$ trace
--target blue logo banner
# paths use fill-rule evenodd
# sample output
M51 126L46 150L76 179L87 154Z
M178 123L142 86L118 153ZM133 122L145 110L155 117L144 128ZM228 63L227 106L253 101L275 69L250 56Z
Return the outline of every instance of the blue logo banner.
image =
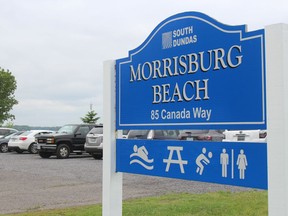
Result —
M116 60L116 129L161 129L165 127L184 129L202 129L206 128L225 129L266 129L265 69L264 30L259 30L247 33L244 25L236 26L224 25L204 14L196 12L186 12L169 17L158 25L138 48L130 51L128 57Z
M116 171L130 173L164 177L191 180L205 182L247 187L263 189L267 189L267 143L251 143L237 142L233 143L227 142L203 142L181 141L145 140L116 139Z

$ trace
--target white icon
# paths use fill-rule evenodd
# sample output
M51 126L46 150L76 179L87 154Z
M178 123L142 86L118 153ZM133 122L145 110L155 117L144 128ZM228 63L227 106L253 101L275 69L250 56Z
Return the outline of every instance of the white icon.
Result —
M207 165L211 162L210 161L206 156L205 153L206 155L206 148L202 148L202 153L196 158L196 162L197 166L196 173L199 173L197 174L202 175L203 171L204 171L204 167L203 163ZM212 152L209 152L208 155L209 158L212 158L213 154L212 156Z
M150 164L154 162L154 159L149 159L148 156L148 152L144 145L138 148L137 145L134 145L133 149L134 153L131 154L130 157L132 160L131 159L130 164L137 163L141 165L143 167L148 170L152 170L154 167L155 166L151 165ZM148 165L144 163L148 163L149 165ZM137 159L133 159L133 158L137 157L135 158ZM139 160L140 159L142 160Z
M240 153L238 156L237 163L239 171L239 178L241 179L245 179L245 172L246 168L248 165L247 158L246 160L246 155L244 154L244 150L242 149L241 148Z
M189 163L185 160L182 160L181 153L179 152L183 150L183 147L168 146L167 149L170 151L168 159L163 159L163 162L166 163L167 163L165 171L168 172L170 168L170 164L172 163L173 164L179 164L180 169L181 171L181 173L185 173L184 169L183 164L187 165ZM175 160L172 159L174 151L178 152L177 153L177 158L179 159Z
M227 167L229 163L229 156L227 152L226 154L226 149L224 148L223 147L222 152L220 155L220 163L222 166L222 177L227 177Z

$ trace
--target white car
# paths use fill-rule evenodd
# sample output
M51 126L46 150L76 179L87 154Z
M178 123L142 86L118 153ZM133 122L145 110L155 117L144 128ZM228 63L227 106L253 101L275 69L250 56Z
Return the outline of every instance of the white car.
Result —
M223 142L263 142L263 143L267 142L267 131L265 130L227 130L223 132L224 136Z
M28 151L33 154L39 153L38 152L35 140L35 136L43 134L47 134L52 133L55 131L47 130L31 130L23 132L21 135L11 137L8 143L8 147L9 151L16 151L17 153L21 153L25 151Z

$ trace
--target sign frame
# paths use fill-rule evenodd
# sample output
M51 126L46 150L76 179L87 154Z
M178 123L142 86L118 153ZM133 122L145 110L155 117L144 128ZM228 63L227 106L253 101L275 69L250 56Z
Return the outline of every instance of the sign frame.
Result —
M116 113L117 111L116 126L117 129L155 129L168 128L183 129L187 128L192 129L240 129L266 129L266 92L265 85L266 81L265 74L265 41L264 30L259 30L250 32L246 32L246 25L234 26L229 26L221 23L204 14L197 12L185 12L170 17L161 22L138 48L130 51L128 57L116 60ZM247 48L243 48L243 55L249 53L249 62L241 65L241 69L229 69L229 71L239 70L236 72L243 75L236 77L232 76L227 79L225 83L221 84L217 81L229 76L213 77L213 89L208 93L213 94L214 100L210 99L202 102L198 101L194 103L183 100L179 102L178 96L178 102L158 104L151 104L155 99L155 88L154 91L154 100L151 100L151 84L147 86L147 82L151 82L155 83L155 80L142 82L139 75L133 86L128 82L130 73L130 83L132 75L135 71L133 64L138 64L137 70L137 74L141 73L139 67L142 63L142 74L146 72L144 66L152 68L149 62L161 62L157 60L142 59L147 48L147 53L151 53L154 48L156 53L158 50L153 43L154 38L158 43L161 33L163 41L163 32L167 25L173 25L173 28L180 21L193 23L194 20L198 22L202 25L194 27L201 29L207 25L207 27L219 32L227 37L233 36L233 40L229 43L233 43L234 37L239 37L239 42L243 47L247 47L252 45L257 47L257 49ZM257 76L261 76L257 84L262 89L258 91L256 87L251 90L247 88L245 77L250 75L246 68L254 64L257 65ZM203 44L199 47L196 46L197 42L187 45L187 49L176 47L173 49L182 50L176 52L165 49L160 56L153 56L159 59L167 57L167 51L170 56L180 56L188 50L197 48L201 50ZM187 76L167 77L167 83L171 86L179 83L174 80L179 79L189 82L191 78ZM239 103L242 107L236 104L231 93L224 99L222 93L229 92L230 88L233 88L233 92L239 101L240 97L243 104ZM247 89L245 93L245 98L240 96L240 91L241 85ZM202 118L201 111L204 115L204 111L215 119ZM258 98L251 93L256 91L262 95ZM205 76L211 72L207 71L204 77L209 77L211 83L212 76ZM225 70L221 67L217 73L219 74ZM227 81L238 79L236 83L231 83ZM252 110L252 102L258 109ZM259 77L253 77L253 81L257 81ZM174 114L174 119L167 119ZM242 120L246 114L249 118ZM133 113L141 113L141 115L133 115ZM222 89L216 87L218 83ZM145 95L143 98L136 95ZM227 85L227 90L222 87ZM239 81L239 87L235 86ZM147 96L146 90L150 92ZM177 90L175 85L174 93ZM224 106L221 103L229 104ZM223 107L228 107L223 111ZM156 113L156 119L154 114L151 113ZM198 40L202 39L198 36ZM146 101L146 97L150 97ZM258 114L258 110L262 111Z

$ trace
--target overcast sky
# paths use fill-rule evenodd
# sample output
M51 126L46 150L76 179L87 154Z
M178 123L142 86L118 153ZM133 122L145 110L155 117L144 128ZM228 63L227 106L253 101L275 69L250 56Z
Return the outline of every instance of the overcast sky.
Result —
M17 81L17 88L15 96L19 103L12 111L16 118L14 122L15 125L46 126L60 126L67 123L81 123L80 117L84 117L90 109L91 105L103 122L103 62L107 60L119 59L128 56L128 51L138 47L161 21L171 16L182 12L193 11L202 12L224 24L231 25L239 25L246 24L248 31L265 28L265 26L277 23L288 23L288 0L244 0L240 1L222 0L147 0L143 1L127 0L107 0L103 1L95 0L0 0L0 67L11 70Z

